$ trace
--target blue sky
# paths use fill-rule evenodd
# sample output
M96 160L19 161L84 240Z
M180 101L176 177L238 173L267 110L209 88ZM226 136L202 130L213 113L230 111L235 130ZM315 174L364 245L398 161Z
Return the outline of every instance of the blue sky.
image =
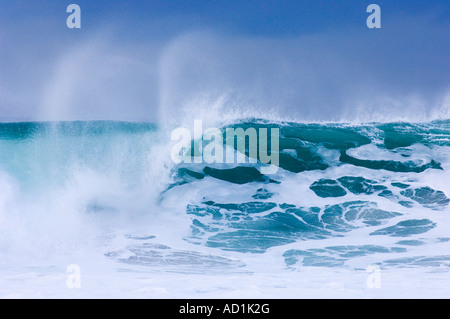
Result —
M398 117L410 109L424 117L447 112L450 67L449 63L450 49L450 5L448 1L421 0L401 1L266 1L59 1L12 1L0 0L0 120L118 119L156 121L162 107L179 113L179 108L205 96L204 103L225 99L229 104L244 104L246 109L275 110L284 116L301 117L310 120L339 120L362 110L374 113L380 108L395 109ZM371 2L381 6L382 29L371 30L366 27L366 8ZM70 2L81 6L82 28L78 30L68 29L65 24L68 14L65 9Z
M387 23L396 17L433 15L433 23L448 23L450 8L448 1L442 0L375 1L349 0L345 1L321 0L312 1L298 0L294 1L284 0L253 0L247 1L229 0L207 1L203 0L127 1L82 0L74 1L45 0L22 0L10 1L2 0L0 16L3 24L13 24L19 21L46 20L49 26L56 27L61 21L65 21L65 9L69 3L76 3L82 8L83 18L83 24L85 28L98 27L106 21L127 27L127 30L137 30L139 26L151 24L152 21L175 21L177 32L192 28L215 28L223 32L280 37L315 32L325 29L342 28L361 25L368 15L365 10L369 4L376 3L382 8L383 16L387 18ZM161 30L170 29L170 25L160 25Z
M87 25L96 25L95 19L101 21L102 17L114 16L116 20L147 20L175 16L183 16L192 18L184 27L204 25L211 25L222 26L236 32L244 32L254 34L263 34L278 35L308 32L332 26L351 25L360 24L367 16L365 9L370 3L375 3L381 6L385 15L392 16L409 14L418 15L428 12L436 12L438 21L444 22L448 17L450 6L447 1L442 0L372 1L353 0L341 1L324 0L310 1L301 0L293 1L280 0L276 1L266 0L241 1L231 0L212 1L198 0L135 1L91 0L66 1L54 0L27 0L1 1L2 10L1 14L2 20L31 19L48 18L65 19L61 14L70 3L75 3L81 6Z

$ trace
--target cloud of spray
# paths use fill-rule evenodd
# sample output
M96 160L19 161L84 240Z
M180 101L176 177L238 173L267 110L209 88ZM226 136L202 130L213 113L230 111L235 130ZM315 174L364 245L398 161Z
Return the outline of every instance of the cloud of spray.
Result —
M156 102L154 89L157 85L153 82L156 77L155 70L151 62L155 60L151 51L142 52L138 48L124 49L111 44L100 38L96 38L85 43L81 46L69 51L58 59L44 88L41 99L39 116L41 120L109 120L142 121L155 120L151 115L151 108Z
M30 32L21 29L7 34L0 24L0 36L5 35L1 40L9 45L0 47L0 117L0 121L20 121L93 120L155 121L153 108L157 102L157 72L156 63L161 46L159 42L129 44L127 40L117 35L117 30L107 26L94 32L86 32L81 35L73 34L64 34L65 29L58 28L47 30L38 27ZM42 41L35 41L30 44L28 39L38 38ZM42 36L44 31L48 31L48 37Z
M204 30L179 33L175 38L170 34L153 37L151 33L139 41L130 41L109 31L99 30L81 37L76 41L42 41L26 46L23 41L13 40L22 36L23 30L6 34L5 29L0 28L0 34L10 45L0 49L0 121L13 120L101 120L156 121L179 124L190 119L203 119L212 125L218 121L246 117L258 117L299 121L391 121L396 120L423 121L439 118L449 118L450 68L448 34L449 24L434 25L423 18L412 20L404 18L394 21L383 20L383 29L370 30L363 26L353 29L330 30L287 38L270 38L258 36L225 35ZM25 37L32 38L40 29Z
M400 120L421 121L449 117L450 65L444 46L445 30L436 27L414 28L413 33L408 23L404 22L394 26L387 36L383 31L376 35L367 30L349 30L345 32L325 33L286 39L227 37L201 32L186 34L174 40L166 49L162 56L160 66L160 102L163 121L183 121L186 117L209 118L215 117L219 122L230 113L236 114L236 109L241 109L243 115L259 117L273 117L275 113L281 119L304 121L387 121ZM211 101L222 102L222 107L209 108Z

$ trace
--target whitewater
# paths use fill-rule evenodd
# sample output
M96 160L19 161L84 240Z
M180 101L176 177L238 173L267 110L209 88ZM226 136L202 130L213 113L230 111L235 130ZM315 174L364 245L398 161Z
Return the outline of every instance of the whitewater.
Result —
M450 121L363 123L304 123L243 117L234 119L221 127L224 133L227 127L279 128L279 168L275 174L263 174L261 162L227 164L185 163L175 164L171 159L170 129L159 124L142 122L86 121L0 123L0 298L319 298L450 298L450 185ZM74 264L78 270L78 287L70 286Z

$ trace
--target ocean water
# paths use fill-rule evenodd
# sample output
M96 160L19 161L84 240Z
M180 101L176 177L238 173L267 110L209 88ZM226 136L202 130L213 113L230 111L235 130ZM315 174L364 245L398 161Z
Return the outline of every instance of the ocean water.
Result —
M261 163L223 164L188 163L174 164L170 156L170 130L151 123L107 122L56 122L0 123L0 297L51 298L119 297L134 298L369 298L411 297L415 298L450 297L450 120L422 123L297 123L249 119L241 119L222 127L279 128L279 170L274 174L261 174Z

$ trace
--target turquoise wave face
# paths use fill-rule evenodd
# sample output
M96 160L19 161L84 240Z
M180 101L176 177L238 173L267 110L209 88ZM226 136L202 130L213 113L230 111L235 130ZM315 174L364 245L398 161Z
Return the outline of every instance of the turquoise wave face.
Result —
M254 253L265 253L274 248L306 241L340 242L338 238L344 238L358 232L365 234L363 241L371 244L330 245L317 249L288 249L283 255L287 267L302 266L346 266L353 257L383 256L379 262L385 266L408 266L420 264L421 257L409 259L389 259L392 254L410 254L415 242L422 243L428 233L437 228L446 229L447 225L440 225L433 220L433 212L447 212L450 200L442 189L437 188L432 176L446 176L447 172L450 141L450 121L419 124L399 123L360 125L327 124L265 123L259 120L232 125L233 128L276 128L280 129L279 154L279 173L272 175L262 175L256 164L214 165L179 165L176 170L175 181L170 187L201 187L196 185L211 183L217 192L207 191L201 201L190 201L185 211L191 218L191 235L185 239L190 242L227 251ZM444 254L433 259L433 264L447 265L450 257ZM221 189L234 189L227 197L220 196ZM435 238L431 235L426 241L441 242L445 237ZM393 241L393 238L408 238L402 241ZM244 153L250 158L248 147Z
M447 120L426 124L409 124L399 123L364 126L358 126L307 124L277 124L254 122L245 122L230 127L235 128L239 127L245 130L249 128L276 128L280 129L279 152L279 167L289 172L298 173L306 171L323 170L336 166L347 164L357 167L367 168L373 170L383 170L401 173L421 173L428 169L442 170L441 162L427 155L425 161L419 157L415 157L415 151L412 147L416 145L422 145L427 151L439 146L450 147L450 124ZM253 166L246 166L221 169L204 166L203 171L183 167L178 170L179 179L192 178L200 179L207 175L230 182L239 184L256 181L273 181L261 175ZM368 158L360 158L348 152L369 145L375 146ZM345 194L344 190L336 185L333 190L338 194ZM245 156L250 157L248 146L245 150ZM328 189L332 191L333 186L328 185ZM423 149L420 155L425 155ZM332 184L337 182L327 181ZM324 184L322 190L326 189ZM259 160L259 156L255 157Z
M449 205L448 177L450 146L450 121L415 124L407 123L370 124L363 125L276 123L253 120L227 126L233 128L279 128L279 170L274 174L262 174L258 153L255 164L251 162L249 148L244 148L247 163L183 163L170 165L170 150L166 145L171 134L149 123L96 122L28 123L0 123L0 171L15 179L25 193L48 193L71 182L75 171L79 175L91 172L123 186L123 192L131 192L133 196L101 196L102 190L79 190L87 199L80 205L84 214L104 216L137 207L141 201L127 202L140 196L154 196L145 191L162 182L164 187L153 198L159 207L138 207L142 212L164 210L168 214L184 214L183 225L173 225L184 242L223 252L261 255L277 249L287 269L306 266L331 267L348 267L361 258L370 258L384 267L422 267L449 266L450 256L429 249L427 255L420 249L449 241L447 220ZM205 263L222 267L244 267L241 262L223 257L205 256L195 252L174 251L158 242L158 233L126 238L133 243L119 251L108 251L106 256L128 264L157 267L168 263L175 267L188 254L190 260L200 258Z
M156 125L149 123L120 122L108 121L77 121L75 122L28 122L6 123L0 123L0 140L5 141L13 141L30 140L38 138L67 137L90 137L94 136L107 135L111 137L126 134L142 134L156 129Z
M149 145L154 143L153 135L156 131L156 125L147 123L136 123L100 121L96 122L86 122L0 123L0 169L12 175L24 188L40 188L42 184L63 184L70 178L73 171L76 167L105 173L114 171L121 174L128 174L131 179L140 175L146 168Z

